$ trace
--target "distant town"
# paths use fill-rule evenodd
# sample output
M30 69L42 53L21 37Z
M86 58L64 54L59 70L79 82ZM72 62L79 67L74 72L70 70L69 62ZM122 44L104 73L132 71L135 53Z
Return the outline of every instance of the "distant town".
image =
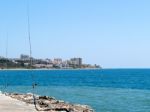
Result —
M0 56L0 69L31 69L29 68L36 69L98 69L102 68L100 66L96 64L94 65L88 64L84 64L82 60L82 58L73 58L66 60L64 60L60 58L56 58L52 60L53 59L38 59L31 57L31 59L29 55L22 54L21 53L20 58L7 58Z

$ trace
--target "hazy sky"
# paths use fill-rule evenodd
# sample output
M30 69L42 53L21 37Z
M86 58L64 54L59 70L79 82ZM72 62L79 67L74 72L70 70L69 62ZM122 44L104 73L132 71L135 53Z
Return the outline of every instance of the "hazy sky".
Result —
M33 52L33 56L39 58L39 57L44 58L48 57L49 58L60 57L64 59L75 57L82 57L85 63L99 64L103 67L108 68L122 68L150 67L150 0L30 0L30 13L31 33ZM6 36L8 31L9 38L8 57L18 57L22 53L29 54L28 38L27 33L27 0L1 0L0 3L0 55L5 56Z

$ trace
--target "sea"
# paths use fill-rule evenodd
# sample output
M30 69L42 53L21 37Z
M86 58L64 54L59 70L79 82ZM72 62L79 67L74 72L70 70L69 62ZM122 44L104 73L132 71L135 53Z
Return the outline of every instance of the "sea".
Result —
M66 101L66 102L78 104L88 105L92 107L96 112L150 112L150 69L99 69L95 70L32 70L34 71L28 70L0 70L0 91L6 92L27 93L31 93L33 92L32 88L32 84L35 83L37 84L34 91L36 94L41 95L53 96L57 99Z

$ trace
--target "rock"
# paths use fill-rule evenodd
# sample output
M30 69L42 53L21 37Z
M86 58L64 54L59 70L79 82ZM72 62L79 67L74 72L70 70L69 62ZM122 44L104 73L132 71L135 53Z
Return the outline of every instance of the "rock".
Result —
M56 112L93 112L95 111L88 106L86 105L81 105L77 104L77 105L64 102L65 101L56 100L55 98L46 96L42 96L34 95L33 97L33 94L22 94L12 93L10 94L6 94L6 95L11 97L12 98L25 102L29 104L34 104L37 110L41 111Z

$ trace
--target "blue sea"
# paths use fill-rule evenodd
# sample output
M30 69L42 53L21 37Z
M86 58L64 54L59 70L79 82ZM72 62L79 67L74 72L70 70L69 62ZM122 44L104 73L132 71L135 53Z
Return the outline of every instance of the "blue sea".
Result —
M37 86L35 89L35 93L41 95L46 95L55 97L57 99L64 100L71 103L82 104L90 105L96 112L150 112L150 69L105 69L101 70L38 70L32 71L22 70L14 71L16 70L10 71L0 71L0 90L7 92L32 93L32 82L36 82Z

